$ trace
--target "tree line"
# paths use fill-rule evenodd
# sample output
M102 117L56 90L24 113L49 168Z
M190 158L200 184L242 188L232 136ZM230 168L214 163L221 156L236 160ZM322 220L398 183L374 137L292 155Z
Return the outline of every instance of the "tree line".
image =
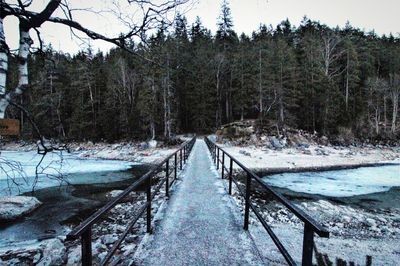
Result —
M212 132L223 124L242 119L257 119L259 125L281 129L288 127L298 128L326 135L349 133L361 138L394 138L399 135L398 125L400 84L400 54L399 37L383 36L353 28L349 23L343 28L332 28L305 17L299 26L294 28L287 19L275 27L262 25L249 36L243 34L239 36L233 29L233 21L228 4L224 0L218 20L218 29L215 35L203 25L199 17L192 25L188 25L186 18L178 14L172 29L163 24L142 42L127 41L124 45L135 51L137 55L133 55L121 48L114 48L107 53L95 52L89 47L74 55L56 51L49 45L43 52L30 55L28 59L30 85L25 94L20 97L20 104L26 107L43 134L48 137L66 139L116 140L124 138L170 138L179 133L192 132L205 133ZM32 126L17 108L8 108L7 116L21 119L23 123L23 134L28 137L33 135ZM18 83L17 73L18 59L11 58L9 64L7 87L12 88Z

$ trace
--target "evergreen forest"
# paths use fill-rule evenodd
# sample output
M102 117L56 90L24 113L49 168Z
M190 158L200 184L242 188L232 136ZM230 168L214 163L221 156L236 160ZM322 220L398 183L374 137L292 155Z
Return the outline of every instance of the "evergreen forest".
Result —
M19 100L21 105L25 106L45 137L69 140L104 140L170 138L177 134L193 132L200 133L215 132L221 125L243 119L256 119L259 125L280 130L289 127L329 136L347 133L362 139L392 139L399 136L400 54L399 36L379 36L373 32L365 32L348 24L342 28L332 28L306 17L297 28L286 19L275 27L261 24L250 36L233 31L234 22L228 4L224 1L217 21L218 29L215 34L203 26L200 17L190 26L184 15L177 15L173 26L164 24L151 35L145 37L145 42L125 42L136 54L131 53L121 48L115 48L106 53L93 50L90 46L73 55L54 50L50 44L41 52L29 55L29 88ZM36 137L25 114L14 107L8 109L6 116L23 120L23 137ZM7 80L7 88L13 88L17 82L17 59L11 57Z

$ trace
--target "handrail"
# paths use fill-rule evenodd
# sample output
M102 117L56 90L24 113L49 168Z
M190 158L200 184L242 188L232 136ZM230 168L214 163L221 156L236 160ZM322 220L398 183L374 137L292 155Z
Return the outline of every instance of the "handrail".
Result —
M233 177L233 162L237 164L247 175L245 187L245 193L238 187L240 193L245 199L244 229L247 230L249 223L249 213L250 209L254 212L256 216L271 237L289 265L296 265L295 262L262 216L251 201L251 181L253 179L263 188L269 192L281 203L295 215L304 223L303 244L302 265L312 265L312 259L314 240L314 231L319 237L329 238L329 231L324 227L295 205L290 202L287 198L267 184L257 175L218 145L205 137L205 141L216 165L218 170L221 162L221 174L223 179L225 171L228 173L229 185L228 193L232 195L232 182L238 186L237 182ZM229 168L225 167L225 155L230 159Z
M108 202L75 228L67 235L66 240L69 241L75 240L80 237L81 238L82 258L82 265L92 265L91 239L92 237L92 226L96 223L124 198L141 185L141 184L146 183L146 190L147 198L146 202L140 207L140 211L128 225L121 237L116 241L110 252L106 255L104 260L101 263L101 265L106 265L126 236L129 231L143 214L147 209L147 233L151 233L151 203L155 195L164 183L166 184L166 196L169 197L169 188L177 178L178 167L181 171L193 147L197 137L193 137L192 139L182 144L178 149L163 160L119 194ZM152 178L164 169L165 171L165 177L156 188L152 195L151 187L152 185ZM171 174L174 174L174 178L170 184L169 179ZM173 157L173 163L170 168L169 162ZM165 169L163 167L165 164Z

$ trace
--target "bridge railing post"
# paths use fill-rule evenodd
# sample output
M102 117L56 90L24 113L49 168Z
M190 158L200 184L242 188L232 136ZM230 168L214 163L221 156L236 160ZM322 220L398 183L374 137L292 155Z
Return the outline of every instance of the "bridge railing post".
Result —
M147 213L146 217L147 227L147 233L151 233L151 186L152 178L150 175L147 182L146 196L147 202Z
M245 205L244 222L244 230L248 230L249 222L249 218L250 202L251 184L251 176L248 172L247 174L246 183L245 200Z
M179 155L180 159L180 170L182 170L182 148L180 151L180 157Z
M233 172L232 174L233 170L233 162L232 158L230 158L230 162L229 175L229 187L228 191L231 196L232 192L232 178L233 178L232 176Z
M169 197L169 158L166 162L166 197Z
M92 235L91 237L92 231L91 226L87 228L87 229L81 236L81 249L82 259L81 257L82 266L91 266L92 264Z
M312 265L313 252L314 240L314 233L311 227L308 223L304 223L303 243L302 262L302 266L307 266Z
M186 147L184 147L183 150L183 159L185 165L186 162Z
M214 145L213 152L214 164L216 164L216 152L217 148L216 145Z
M219 149L217 146L217 160L216 158L217 162L217 169L219 169Z
M174 158L174 181L177 177L177 153L175 153Z
M221 175L222 179L224 179L224 173L225 159L225 154L223 150L222 153L222 160Z

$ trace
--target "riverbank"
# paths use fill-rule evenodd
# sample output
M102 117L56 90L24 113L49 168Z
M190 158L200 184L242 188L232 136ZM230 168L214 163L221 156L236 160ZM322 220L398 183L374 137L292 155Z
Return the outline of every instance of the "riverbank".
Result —
M351 146L347 147L343 146L338 146L308 145L307 148L301 146L278 149L270 148L263 146L249 145L251 146L234 146L227 143L221 143L221 147L227 152L247 167L257 172L270 173L292 172L311 171L348 169L363 166L374 166L389 163L400 163L400 147L385 147L369 146L359 147Z
M162 142L158 141L139 142L131 141L120 142L112 144L104 142L99 142L95 143L90 141L86 142L72 142L67 144L69 152L76 155L81 158L89 158L109 160L120 160L145 164L153 164L164 159L167 156L177 149L178 147L185 140L178 139L176 145L166 145ZM38 150L36 143L21 141L16 142L5 142L0 145L0 150L9 151L18 151L25 152Z

